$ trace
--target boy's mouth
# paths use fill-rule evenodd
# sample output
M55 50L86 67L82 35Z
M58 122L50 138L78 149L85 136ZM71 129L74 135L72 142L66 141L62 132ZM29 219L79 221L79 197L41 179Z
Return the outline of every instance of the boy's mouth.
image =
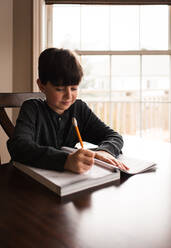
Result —
M67 105L71 103L71 101L63 101L62 104Z

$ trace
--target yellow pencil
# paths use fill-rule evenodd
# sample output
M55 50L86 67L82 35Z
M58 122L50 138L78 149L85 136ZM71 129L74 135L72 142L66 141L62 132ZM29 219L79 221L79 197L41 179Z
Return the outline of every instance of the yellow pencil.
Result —
M73 117L72 120L72 124L74 125L78 138L82 148L83 148L83 142L79 131L77 122L76 118Z

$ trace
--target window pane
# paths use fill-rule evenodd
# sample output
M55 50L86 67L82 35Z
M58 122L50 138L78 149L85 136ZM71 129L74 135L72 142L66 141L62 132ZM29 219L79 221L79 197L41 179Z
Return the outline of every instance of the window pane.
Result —
M112 68L111 72L112 76L111 83L112 94L111 99L120 101L121 100L130 101L135 100L139 100L140 79L140 60L139 56L130 56L122 55L120 56L112 56Z
M109 50L109 6L82 6L81 9L81 49L84 50Z
M169 101L169 56L160 56L157 55L153 56L142 56L142 85L143 89L142 94L142 99L145 103L142 103L142 136L145 137L167 141L169 141L169 103L163 103Z
M114 102L110 103L112 104L110 111L111 115L111 124L110 126L115 130L122 134L136 135L139 131L140 127L140 117L139 119L140 111L140 103L136 102L128 102L124 101L122 102L117 101L119 102Z
M100 56L82 56L82 63L84 72L84 76L83 81L80 85L80 94L81 98L87 101L104 101L109 100L109 56L102 56L98 55Z
M168 101L169 99L169 66L170 68L169 56L162 56L156 55L154 56L143 56L142 59L142 85L143 91L142 93L143 101L152 101L156 102L161 101L159 102Z
M135 50L139 49L139 7L137 6L111 6L111 30L110 28L111 34L111 50Z
M80 6L78 5L54 5L53 10L53 46L60 48L75 49L80 49Z
M141 6L140 18L141 20L140 26L141 34L141 49L146 49L157 50L168 49L168 15L169 11L168 10L168 6Z
M169 142L169 114L168 114L170 110L169 109L169 104L167 103L143 103L142 106L142 137L153 139L157 139Z

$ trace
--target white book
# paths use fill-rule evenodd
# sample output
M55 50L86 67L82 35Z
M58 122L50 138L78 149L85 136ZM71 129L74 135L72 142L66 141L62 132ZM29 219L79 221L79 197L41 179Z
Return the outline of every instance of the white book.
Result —
M79 174L73 173L69 171L59 172L55 171L36 168L30 166L24 165L18 162L13 162L13 165L20 170L25 173L32 177L34 179L62 197L67 195L81 191L87 189L97 186L99 186L120 179L120 171L117 169L110 167L108 169L95 165L87 172L83 174Z
M156 168L156 163L153 161L149 160L145 158L141 159L142 158L137 158L131 157L124 155L121 154L117 159L120 161L130 169L126 171L119 169L125 173L130 174L136 174L151 170L155 170Z
M120 172L121 171L127 174L131 174L131 175L139 173L141 173L148 170L155 169L156 163L147 159L143 158L144 159L139 158L135 158L127 156L123 154L122 154L116 159L120 161L130 169L128 170L123 170L119 168ZM95 164L101 166L105 168L105 167L109 169L115 166L112 165L110 164L97 159L95 159ZM65 147L61 147L61 150L63 150L69 153L73 152L77 150L76 148L67 147L63 146ZM115 167L116 168L118 168L119 167Z

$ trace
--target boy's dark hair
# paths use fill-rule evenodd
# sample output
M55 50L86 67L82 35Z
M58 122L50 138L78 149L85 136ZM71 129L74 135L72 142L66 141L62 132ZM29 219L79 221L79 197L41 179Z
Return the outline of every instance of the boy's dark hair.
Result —
M74 53L69 50L66 49L48 48L41 53L39 57L39 62L38 66L39 78L41 82L41 83L45 85L48 81L52 83L55 86L59 86L64 85L62 86L73 85L77 85L79 84L81 80L83 75L83 71L81 66L77 58Z

